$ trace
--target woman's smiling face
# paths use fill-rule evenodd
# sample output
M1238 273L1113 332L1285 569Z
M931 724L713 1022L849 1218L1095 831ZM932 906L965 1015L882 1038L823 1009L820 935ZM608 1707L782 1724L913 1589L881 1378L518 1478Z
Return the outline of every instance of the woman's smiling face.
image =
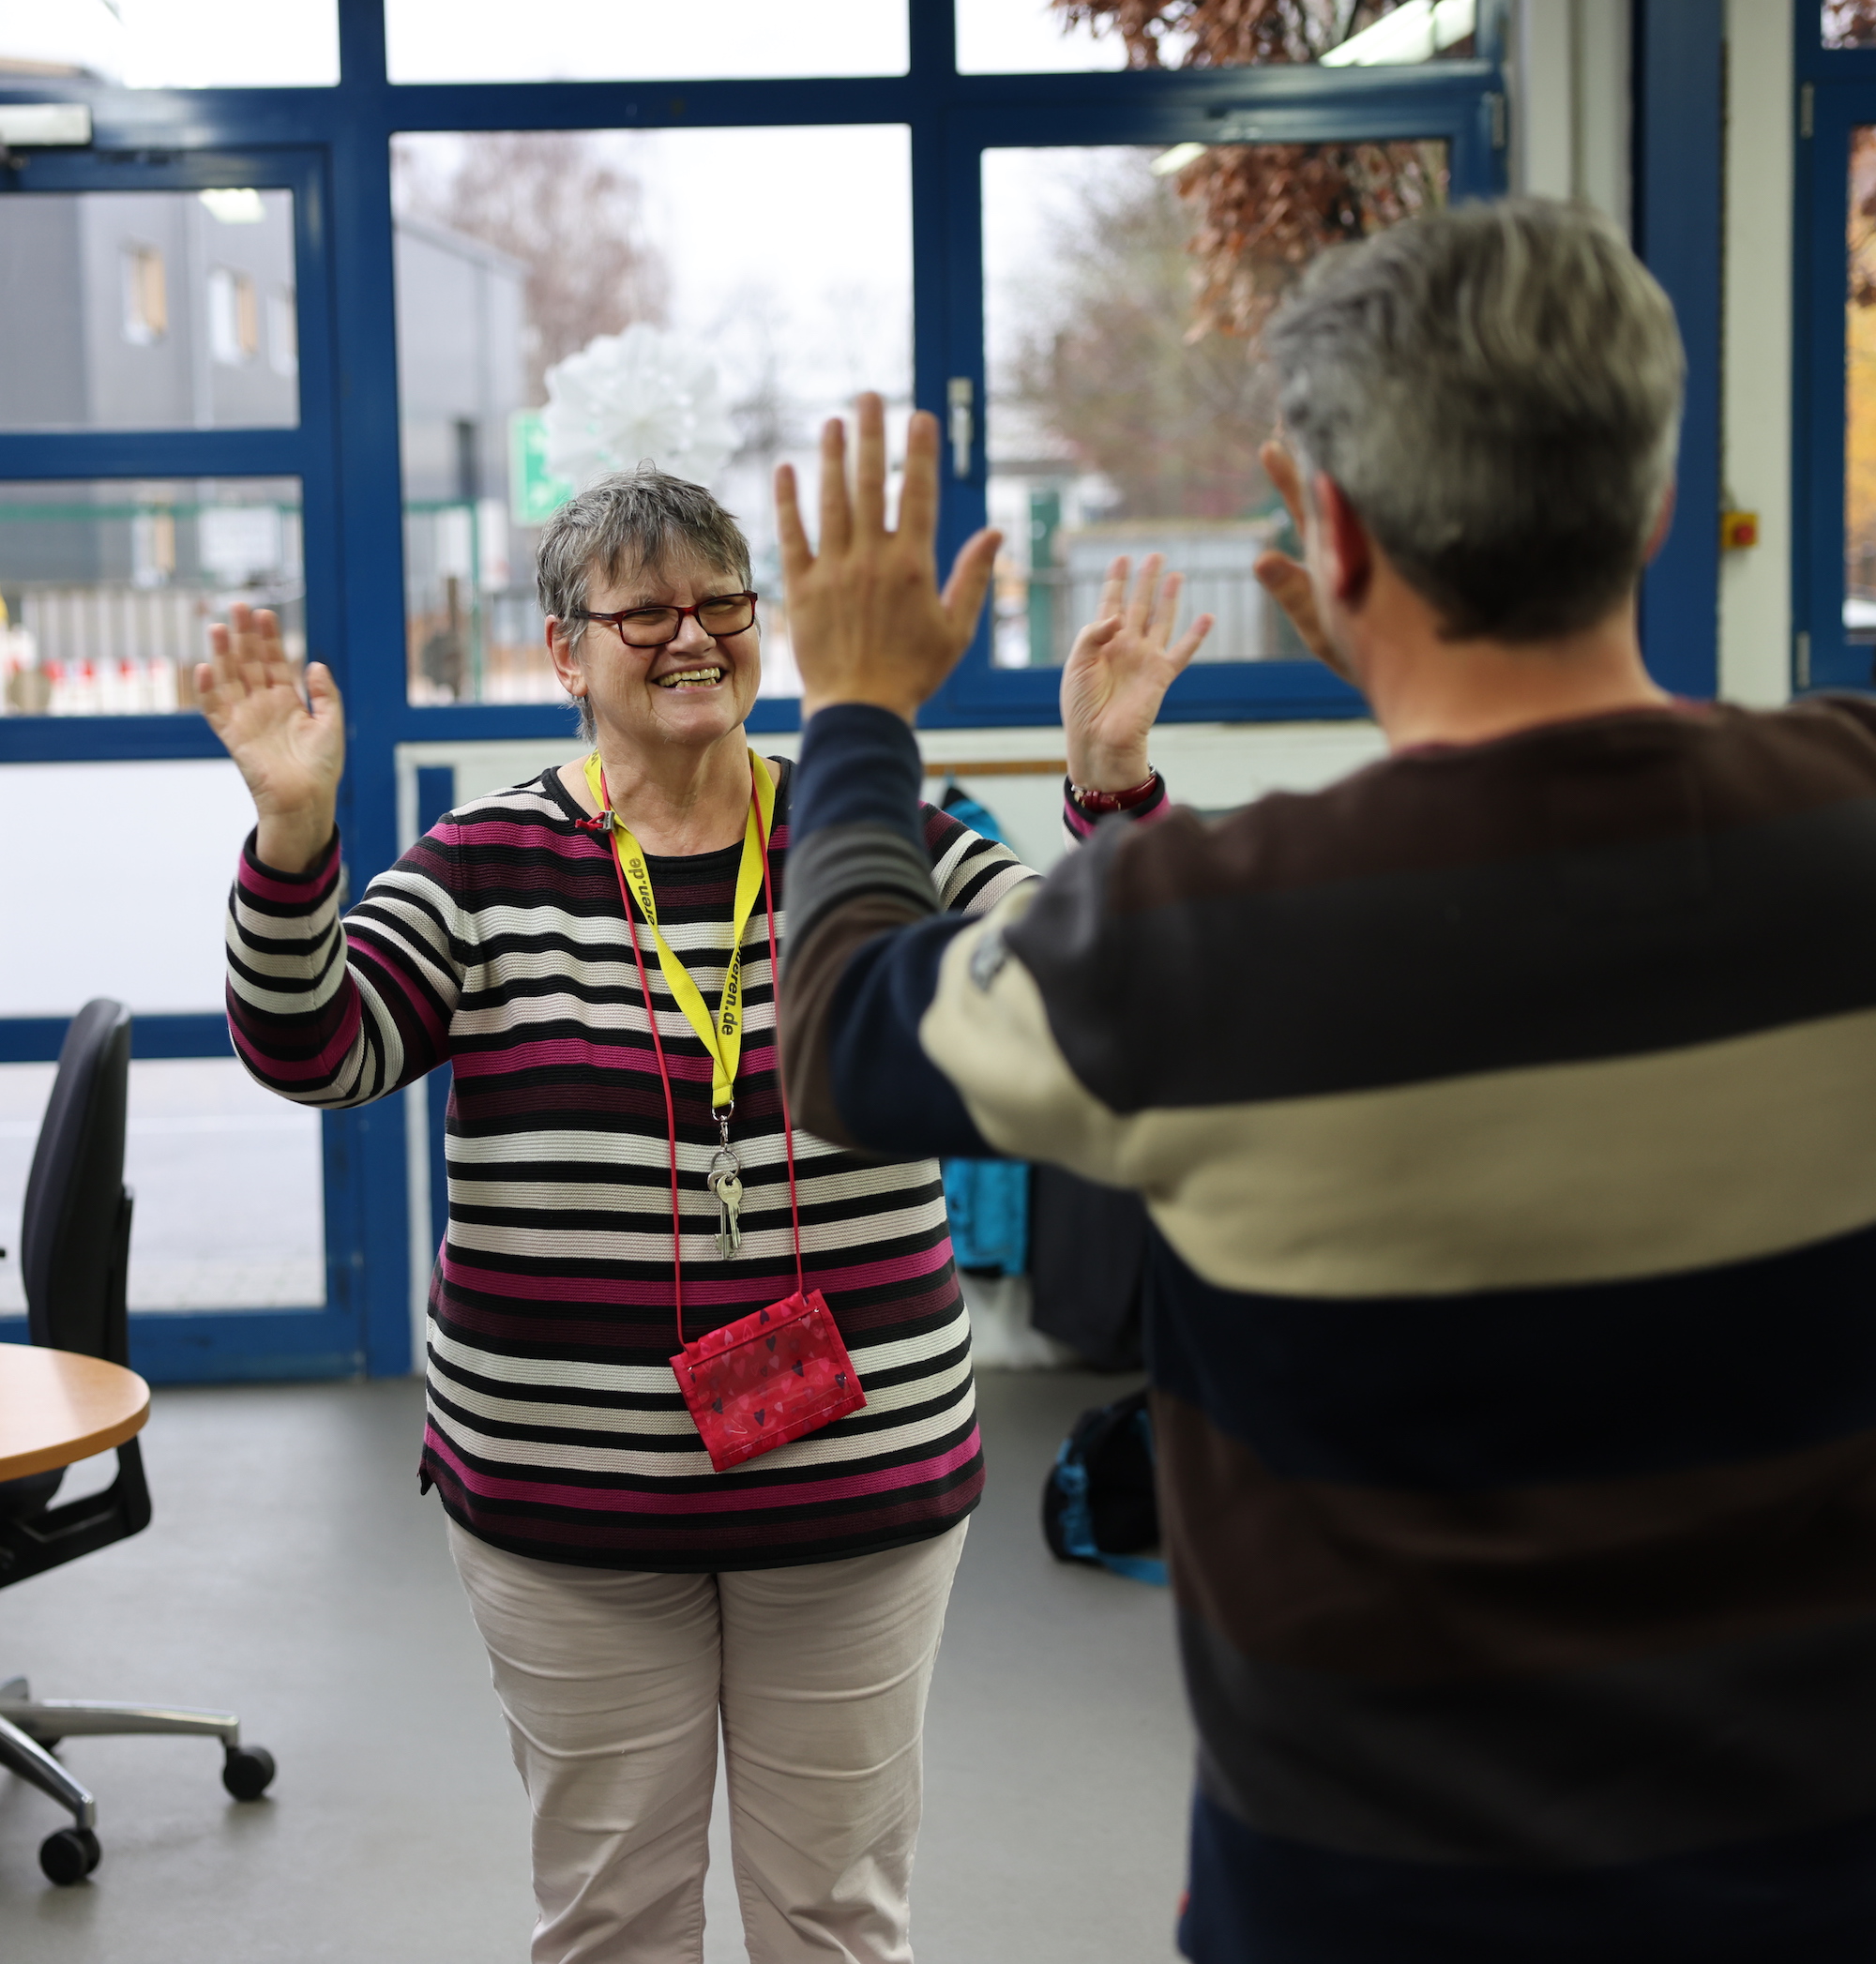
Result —
M586 701L601 745L706 747L740 728L756 698L761 677L760 631L754 622L738 633L712 637L693 615L685 615L673 639L658 647L628 646L612 625L589 620L577 645L568 645L561 623L551 624L550 639L556 669L568 692ZM595 614L664 606L691 607L717 596L743 591L742 576L689 559L675 559L661 567L642 568L615 578L596 567L589 577L586 611Z

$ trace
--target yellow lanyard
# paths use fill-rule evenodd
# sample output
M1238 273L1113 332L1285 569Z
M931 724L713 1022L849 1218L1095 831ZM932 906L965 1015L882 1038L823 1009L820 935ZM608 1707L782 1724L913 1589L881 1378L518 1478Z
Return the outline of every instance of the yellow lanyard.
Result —
M743 1026L741 985L742 944L746 926L764 884L764 839L772 835L775 786L764 762L750 750L752 793L734 904L731 950L719 1005L714 1020L698 987L661 934L645 854L621 818L613 811L613 847L621 871L653 936L661 972L673 998L713 1060L712 1110L721 1111L734 1103L734 1087L739 1063ZM587 759L583 769L590 794L602 812L611 811L598 751Z

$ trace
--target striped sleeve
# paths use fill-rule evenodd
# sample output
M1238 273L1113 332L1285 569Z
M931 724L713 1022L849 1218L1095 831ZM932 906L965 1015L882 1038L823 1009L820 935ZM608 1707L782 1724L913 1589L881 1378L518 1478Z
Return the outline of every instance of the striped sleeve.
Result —
M1005 845L973 830L942 808L924 804L919 814L931 861L931 875L941 910L974 916L989 913L1012 892L1040 877Z
M448 1057L448 1026L461 988L463 965L459 852L446 821L407 852L342 919L340 913L341 869L338 834L316 864L301 875L287 875L259 861L252 834L244 847L230 899L227 925L227 1012L235 1050L251 1075L269 1089L296 1102L327 1109L363 1105L416 1080Z

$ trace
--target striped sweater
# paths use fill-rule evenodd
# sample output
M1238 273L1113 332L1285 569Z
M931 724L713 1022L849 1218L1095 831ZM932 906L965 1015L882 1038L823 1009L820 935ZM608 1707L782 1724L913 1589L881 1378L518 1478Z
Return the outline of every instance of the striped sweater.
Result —
M447 1235L431 1281L423 1477L463 1528L495 1546L534 1557L642 1570L716 1570L812 1563L885 1549L939 1533L975 1506L983 1482L968 1337L935 1162L864 1157L794 1132L806 1283L825 1292L868 1397L864 1411L723 1474L712 1471L668 1364L675 1350L665 1104L611 855L552 771L446 816L340 920L338 841L304 877L283 877L244 852L230 903L228 1010L237 1051L258 1080L293 1100L325 1109L362 1105L449 1064ZM685 1336L690 1339L791 1292L794 1283L766 914L759 900L744 932L745 1033L733 1132L745 1186L740 1256L717 1258L717 1204L703 1184L717 1141L708 1055L649 959L647 974L674 1094L682 1194ZM650 863L664 935L713 1004L727 963L738 847ZM1035 877L1005 849L924 807L927 899L981 913ZM779 904L789 850L790 763L779 762L770 873Z
M813 719L799 769L784 1035L796 1110L825 1136L881 1153L1006 1151L1142 1191L1153 1220L1146 1324L1164 1530L1200 1754L1184 1949L1204 1964L1843 1964L1876 1956L1876 703L1844 700L1761 715L1725 708L1606 717L1390 758L1317 794L1270 796L1225 820L1108 832L979 924L947 919L915 898L917 758L893 718L850 705Z

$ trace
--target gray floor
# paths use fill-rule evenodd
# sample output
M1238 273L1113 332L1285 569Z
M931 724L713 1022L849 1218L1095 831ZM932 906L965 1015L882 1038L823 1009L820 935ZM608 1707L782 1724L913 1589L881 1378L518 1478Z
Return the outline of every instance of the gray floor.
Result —
M233 1707L281 1767L268 1800L243 1807L223 1796L212 1742L74 1740L62 1755L98 1794L104 1859L90 1883L62 1891L42 1881L35 1851L60 1817L44 1798L0 1774L0 1953L9 1964L249 1964L270 1958L367 1964L522 1964L528 1948L527 1820L477 1645L444 1549L439 1510L416 1493L416 1386L389 1384L159 1391L144 1443L157 1520L143 1536L0 1594L0 1677L23 1670L45 1696L139 1698ZM1190 1761L1165 1593L1050 1561L1036 1530L1036 1491L1056 1443L1078 1410L1127 1388L1113 1379L991 1373L980 1385L991 1480L960 1569L928 1725L928 1805L914 1896L920 1964L1157 1964L1171 1956ZM744 1956L722 1859L710 1876L709 1964Z

